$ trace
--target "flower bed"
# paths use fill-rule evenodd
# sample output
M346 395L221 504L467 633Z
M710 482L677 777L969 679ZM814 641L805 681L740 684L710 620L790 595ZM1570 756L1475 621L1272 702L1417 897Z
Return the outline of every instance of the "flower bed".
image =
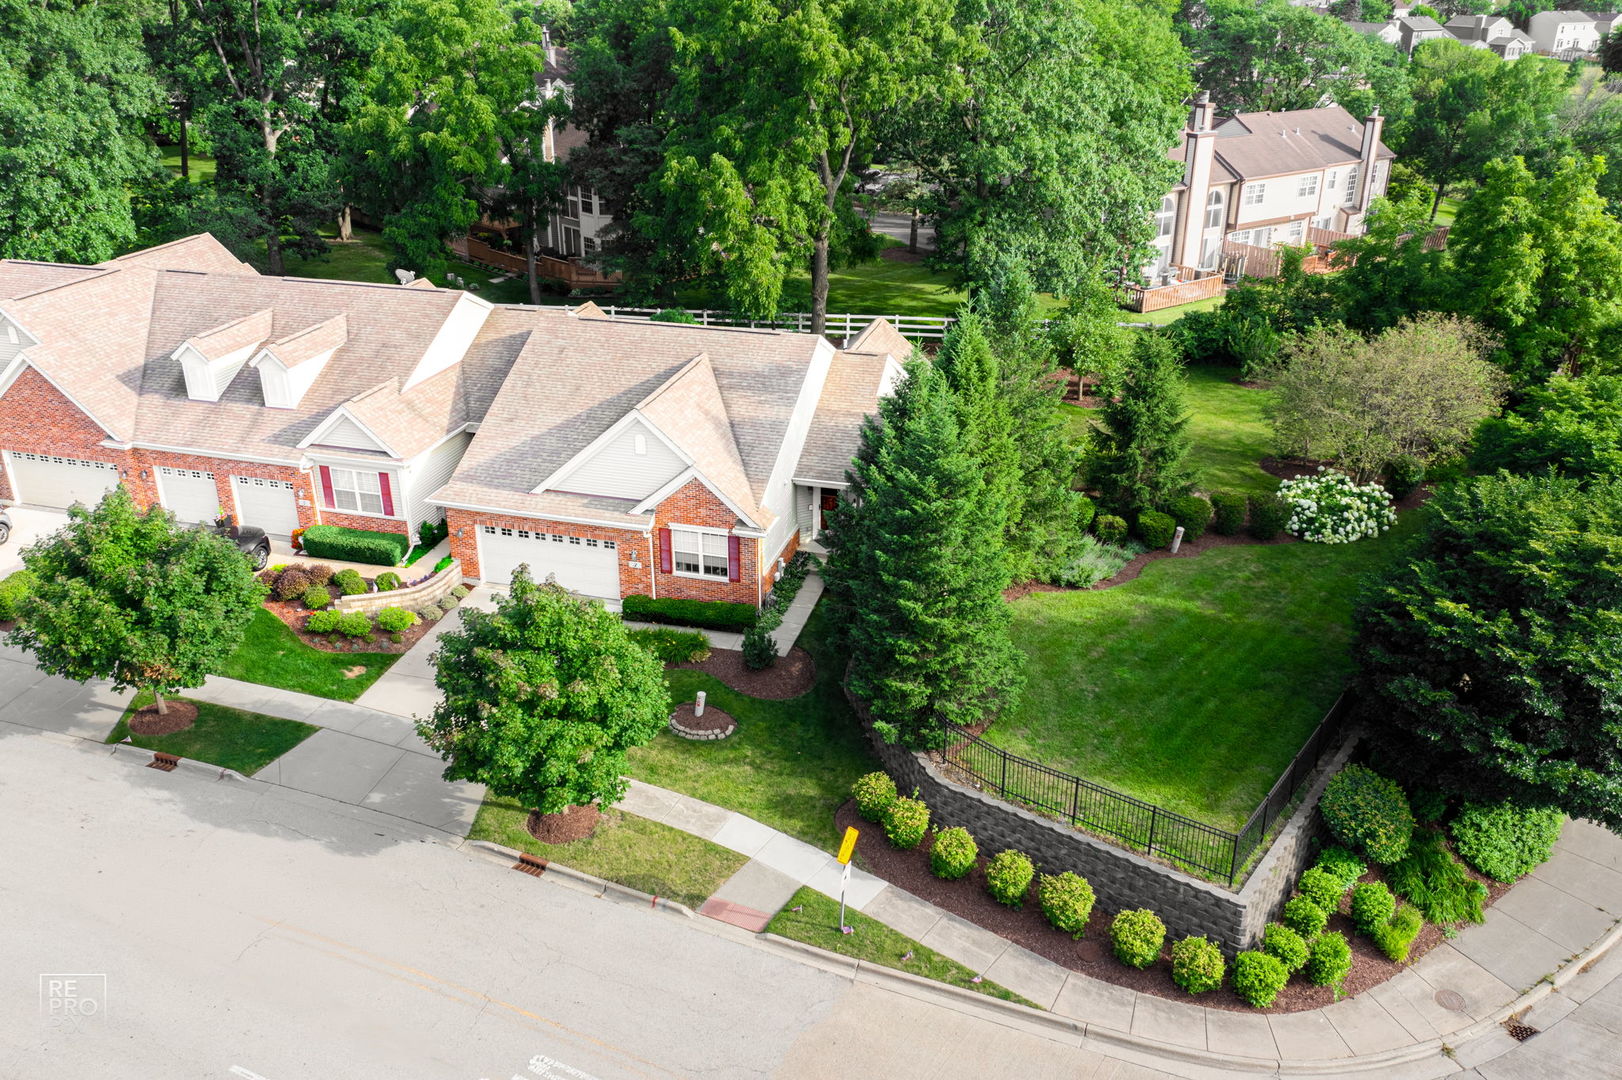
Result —
M407 583L392 571L384 571L369 580L351 568L335 573L321 563L272 566L258 576L270 592L264 605L308 646L328 652L369 652L404 653L426 634L429 628L457 605L468 591L457 585L442 599L424 602L415 588L431 580L432 573ZM342 598L386 598L398 592L400 604L364 605L378 610L343 610Z
M1319 466L1316 473L1286 481L1280 485L1278 495L1290 508L1286 529L1307 542L1342 544L1376 536L1390 528L1397 516L1389 495L1380 484L1359 485L1343 473Z

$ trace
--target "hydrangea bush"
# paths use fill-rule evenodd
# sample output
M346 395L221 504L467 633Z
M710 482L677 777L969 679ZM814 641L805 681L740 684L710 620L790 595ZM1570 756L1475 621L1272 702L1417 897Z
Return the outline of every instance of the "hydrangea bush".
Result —
M1308 542L1339 544L1376 536L1385 531L1397 520L1388 492L1379 484L1358 485L1345 474L1320 467L1318 473L1283 482L1278 490L1278 496L1290 507L1286 530Z

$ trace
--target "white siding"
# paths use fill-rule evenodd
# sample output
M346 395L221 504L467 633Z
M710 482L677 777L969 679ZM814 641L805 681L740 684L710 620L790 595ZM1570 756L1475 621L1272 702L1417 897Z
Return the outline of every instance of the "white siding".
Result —
M594 495L640 500L656 491L686 468L686 464L662 439L642 422L632 422L594 454L550 486L555 490Z
M0 367L2 367L24 349L35 343L17 325L0 315Z
M342 416L325 431L321 435L317 441L317 445L341 447L370 451L386 451L380 444L347 416Z
M403 386L402 391L406 390L461 361L465 355L493 309L492 304L465 292L459 299Z
M793 470L798 463L835 354L831 344L824 340L819 342L811 360L777 458L761 501L763 508L776 515L776 520L768 527L763 558L774 558L799 527L793 503L797 489L793 483Z
M444 517L443 509L428 504L426 500L448 482L472 438L470 434L462 433L454 436L430 450L406 462L401 471L403 510L410 533L414 539L421 521L438 521Z

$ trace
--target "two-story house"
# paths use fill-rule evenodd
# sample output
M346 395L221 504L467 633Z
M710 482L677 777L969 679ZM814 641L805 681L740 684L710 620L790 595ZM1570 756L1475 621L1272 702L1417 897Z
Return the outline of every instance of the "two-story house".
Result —
M1168 155L1184 164L1183 180L1166 195L1156 216L1155 256L1144 272L1151 284L1186 270L1215 270L1220 266L1225 241L1259 247L1306 243L1310 226L1350 234L1361 233L1371 201L1385 192L1394 155L1380 140L1385 119L1377 112L1360 122L1339 106L1295 111L1243 113L1218 121L1208 94L1200 95L1182 140Z
M1473 48L1488 49L1507 60L1513 60L1537 49L1533 39L1515 28L1506 17L1489 15L1460 15L1449 20L1444 27L1453 38Z
M594 189L570 186L564 205L550 220L546 240L547 253L564 258L574 258L595 253L599 248L599 234L613 221L609 208ZM535 77L537 88L543 99L569 95L570 56L567 48L550 44L550 35L543 31L543 69ZM587 133L569 124L554 121L548 125L546 155L547 161L567 161L571 152L586 144Z
M1598 48L1602 34L1594 17L1585 12L1572 10L1542 11L1530 17L1527 32L1536 44L1539 53L1566 60L1577 59L1594 53Z

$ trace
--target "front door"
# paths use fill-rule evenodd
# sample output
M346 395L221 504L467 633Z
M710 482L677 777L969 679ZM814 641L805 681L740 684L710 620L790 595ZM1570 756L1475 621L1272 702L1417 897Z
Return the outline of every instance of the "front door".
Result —
M839 494L838 489L821 489L821 493L819 505L819 531L828 527L828 513L838 508Z

